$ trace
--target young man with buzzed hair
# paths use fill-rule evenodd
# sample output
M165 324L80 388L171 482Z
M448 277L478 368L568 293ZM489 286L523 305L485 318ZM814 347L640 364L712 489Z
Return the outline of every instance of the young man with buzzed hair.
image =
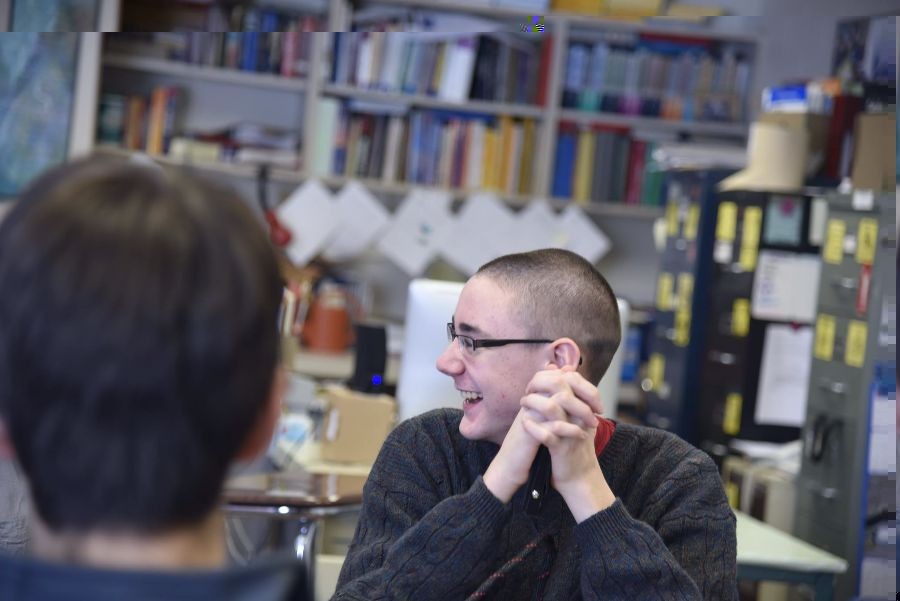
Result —
M283 288L274 252L257 218L232 190L189 174L116 160L84 159L51 170L25 191L0 227L0 414L29 488L32 508L30 558L0 557L0 599L23 601L148 601L200 599L239 601L306 599L303 570L293 557L274 558L249 567L228 568L220 503L221 488L230 463L265 451L278 416L284 377L280 374L276 322Z
M367 481L360 521L340 576L335 599L495 600L737 600L735 520L711 458L668 432L605 420L596 387L621 339L616 299L605 279L585 259L564 250L548 249L501 257L483 266L465 285L448 329L450 342L436 363L439 370L453 378L464 408L436 410L401 423L388 438ZM543 492L539 474L541 444L549 450L551 487Z

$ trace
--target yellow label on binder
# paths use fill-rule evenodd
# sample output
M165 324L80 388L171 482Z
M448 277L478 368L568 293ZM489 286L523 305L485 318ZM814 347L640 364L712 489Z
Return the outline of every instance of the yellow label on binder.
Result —
M863 367L865 360L867 336L867 323L857 320L850 320L848 324L846 345L845 350L845 364L859 368Z
M684 238L689 241L696 239L699 225L700 213L700 206L695 203L690 203L684 227Z
M691 317L691 313L689 308L687 309L677 309L675 316L675 332L674 341L676 345L683 347L688 345L690 338L689 329L690 331Z
M736 435L740 432L742 404L742 395L739 393L729 393L726 398L722 427L725 434L732 435Z
M844 240L846 233L846 225L843 220L835 219L829 219L827 226L825 243L823 247L823 260L828 263L835 264L840 264L843 259L843 250Z
M693 275L690 273L680 273L678 277L677 310L690 312L692 302L693 286Z
M734 482L725 482L725 489L726 495L729 505L734 509L739 509L739 489L738 485Z
M736 336L742 337L746 337L749 332L750 320L750 301L747 299L736 299L733 304L731 329L731 333Z
M653 353L650 357L648 364L648 377L651 382L652 390L658 390L663 381L665 368L665 359L663 355L658 353Z
M871 218L864 218L859 221L857 240L857 245L855 258L858 263L868 265L872 265L874 261L876 250L878 231L878 225L876 220Z
M821 314L817 317L814 346L814 357L824 361L831 361L833 357L833 352L836 326L834 317L826 314Z
M667 205L666 212L666 233L668 237L678 237L679 219L679 208L678 203L674 201L670 201Z
M740 255L739 258L739 263L745 271L751 271L755 268L756 264L762 219L762 209L759 207L748 207L744 212Z
M735 202L726 201L719 204L716 231L716 239L720 241L734 241L736 234L737 212L737 206Z
M658 282L656 303L659 310L664 311L670 311L672 308L673 282L673 276L666 272L660 274Z

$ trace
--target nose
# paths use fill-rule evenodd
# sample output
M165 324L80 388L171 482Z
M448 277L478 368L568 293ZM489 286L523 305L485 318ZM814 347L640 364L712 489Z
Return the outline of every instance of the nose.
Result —
M453 377L461 374L464 370L464 365L460 355L458 342L454 340L448 343L436 362L436 368L443 374Z

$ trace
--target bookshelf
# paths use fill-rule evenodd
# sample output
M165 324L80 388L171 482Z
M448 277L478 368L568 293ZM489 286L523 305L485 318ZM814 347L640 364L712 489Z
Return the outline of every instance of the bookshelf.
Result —
M375 105L404 114L404 136L408 136L412 115L418 113L439 115L441 126L436 136L445 142L429 147L432 151L456 148L446 145L447 115L461 115L463 130L470 119L483 119L500 136L501 122L519 129L534 127L531 153L509 161L519 172L528 171L528 180L515 182L513 174L500 185L482 184L512 207L522 207L532 198L545 198L557 209L575 201L575 165L572 166L572 188L561 190L555 185L560 138L573 127L579 131L608 129L671 140L713 140L741 145L749 131L742 114L739 122L669 118L658 115L580 109L564 103L572 44L636 44L642 35L670 36L716 47L741 48L751 69L755 51L753 38L694 24L678 24L656 20L637 22L557 12L544 13L545 34L517 32L512 24L527 21L531 14L527 9L472 2L393 0L351 3L344 0L333 0L321 22L335 29L347 31L351 26L378 29L399 12L440 11L494 20L507 29L489 37L511 40L510 44L540 58L542 97L518 97L511 103L510 92L493 96L504 100L446 98L427 86L412 93L379 85L377 79L358 86L353 77L339 82L332 68L338 43L336 34L308 34L314 41L309 60L303 65L304 77L292 77L126 54L113 47L103 53L104 89L110 72L130 72L132 80L146 78L156 81L188 82L188 86L225 85L242 90L243 98L272 91L292 94L284 108L301 116L294 123L301 132L304 163L302 169L273 171L273 179L293 183L315 175L329 186L336 187L354 178L373 191L390 196L403 195L415 187L446 189L456 198L463 198L478 187L455 176L452 182L434 177L434 169L425 180L409 170L409 160L400 159L399 172L388 177L362 168L316 169L308 158L321 151L316 142L331 135L321 117L327 103L336 104L347 114ZM647 205L639 195L620 193L585 197L584 184L578 197L588 215L643 220L660 217L661 208ZM256 168L246 165L195 161L195 166L239 177L253 176ZM273 101L261 102L258 112L261 118L274 119ZM184 119L187 128L200 112L192 106L193 114ZM402 24L388 26L387 31L403 30ZM163 162L178 162L170 157L157 157Z

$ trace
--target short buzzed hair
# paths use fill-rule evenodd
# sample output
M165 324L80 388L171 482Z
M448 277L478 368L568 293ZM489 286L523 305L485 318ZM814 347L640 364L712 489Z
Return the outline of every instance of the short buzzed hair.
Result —
M514 295L516 299L515 317L529 329L527 336L537 338L571 337L579 346L584 361L579 371L592 382L598 383L609 367L621 338L620 318L616 299L611 287L595 267L583 257L566 250L549 248L498 257L482 266L475 275L486 277Z

